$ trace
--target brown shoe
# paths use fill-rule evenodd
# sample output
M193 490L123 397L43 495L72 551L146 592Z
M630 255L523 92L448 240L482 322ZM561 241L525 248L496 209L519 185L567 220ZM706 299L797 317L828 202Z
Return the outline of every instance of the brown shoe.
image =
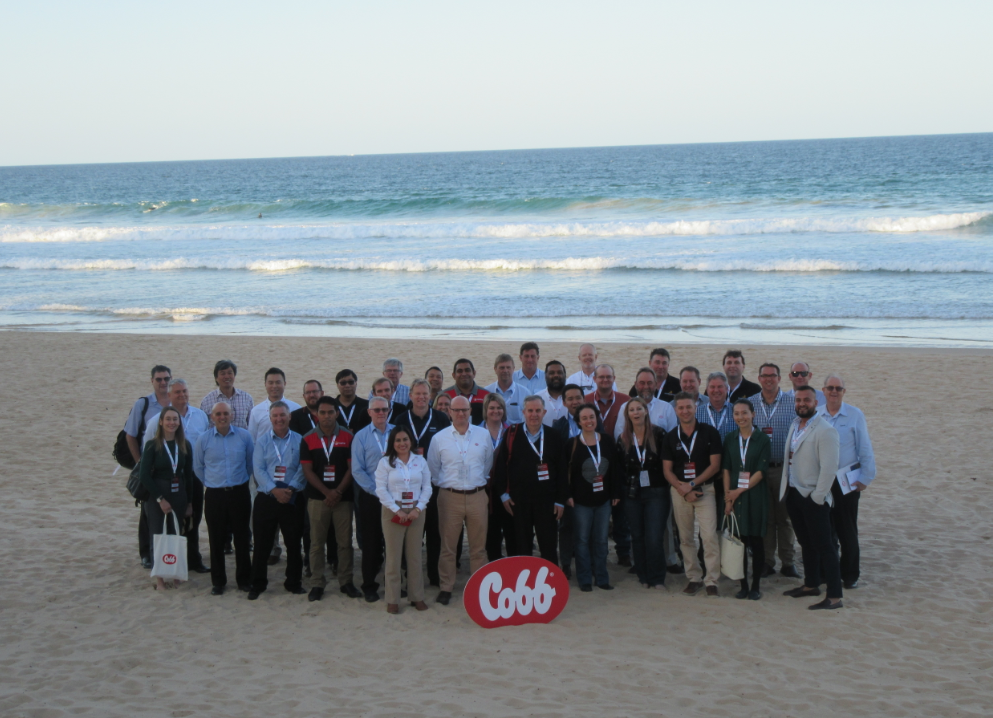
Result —
M682 593L685 595L692 596L697 594L705 585L701 582L691 582L683 589Z
M387 604L387 612L391 614L399 614L399 604Z
M719 597L718 587L714 586L706 586L706 597Z
M416 610L420 611L424 611L428 610L427 604L423 601L417 601L415 602L411 602L411 604Z

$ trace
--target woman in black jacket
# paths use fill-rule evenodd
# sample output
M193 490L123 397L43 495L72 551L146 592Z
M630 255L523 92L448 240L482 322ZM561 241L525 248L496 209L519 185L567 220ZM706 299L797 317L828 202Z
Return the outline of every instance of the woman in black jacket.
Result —
M608 528L612 507L621 500L622 478L616 458L617 452L613 439L596 431L598 416L593 404L585 404L577 410L576 418L582 432L567 443L566 452L569 492L568 505L573 508L575 555L577 579L582 592L592 591L593 577L600 589L611 590L606 562L608 550Z
M670 490L662 470L661 447L665 433L663 429L651 424L647 405L642 399L634 397L627 403L623 418L624 426L618 445L618 461L623 465L625 509L631 533L633 558L639 581L644 587L664 590L666 571L663 537L671 509Z
M192 449L185 438L181 416L175 408L167 407L161 413L154 437L144 447L139 469L141 482L149 492L149 499L143 503L151 536L150 545L154 546L154 534L163 533L167 513L176 512L176 518L192 516L192 505L189 501L193 486ZM165 590L165 584L161 577L156 577L156 590ZM179 520L178 524L181 528L185 520Z

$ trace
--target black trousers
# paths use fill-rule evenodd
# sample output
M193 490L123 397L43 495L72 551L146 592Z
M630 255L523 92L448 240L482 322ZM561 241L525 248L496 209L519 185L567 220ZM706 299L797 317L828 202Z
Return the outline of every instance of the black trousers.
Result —
M568 569L574 557L574 531L573 508L567 505L564 508L563 518L559 521L559 557L561 562L561 566Z
M506 510L500 500L491 500L492 513L488 516L486 545L487 557L490 562L503 557L503 544L506 543L507 556L517 556L517 544L513 518ZM458 545L461 547L461 540Z
M199 527L203 519L204 505L204 487L198 478L194 477L192 491L188 497L193 509L191 517L187 521L187 529L185 534L187 538L187 556L188 568L192 569L203 565L199 542Z
M517 546L518 551L516 555L532 555L533 539L537 538L540 556L554 564L558 563L557 549L558 529L557 522L554 512L554 501L548 500L534 503L517 503L512 507Z
M827 581L827 598L838 599L842 598L842 588L838 556L832 535L831 518L831 507L826 503L818 506L811 498L802 496L795 488L789 487L785 498L787 510L797 539L801 547L804 566L804 585L810 588L818 588L822 582Z
M229 489L207 488L204 493L204 517L207 523L210 552L212 585L216 587L224 587L227 583L224 548L229 536L233 538L235 552L236 582L238 586L250 586L252 569L249 544L250 540L249 526L251 517L251 498L247 483Z
M299 589L302 584L302 567L301 544L303 527L298 508L295 504L282 504L272 496L260 493L256 497L253 511L254 537L254 550L252 564L252 588L257 591L265 591L268 585L267 571L269 559L278 530L282 532L286 549L286 563L284 587L289 591Z
M138 507L140 513L138 527L138 536L139 556L142 558L151 557L151 549L150 536L144 502L139 502Z
M747 549L751 549L752 563L752 577L750 591L760 591L761 576L764 569L765 562L764 551L764 537L752 536L742 536L741 539ZM748 577L748 550L745 550L743 557L743 561L744 577L740 582L742 590L749 590Z
M362 581L361 590L365 593L377 592L380 585L376 579L385 561L385 543L382 528L382 505L376 495L368 493L356 484L354 491L356 502L356 514L359 519L358 530L361 542L362 559L361 564Z
M840 572L842 580L846 582L858 581L860 574L860 554L857 522L860 493L853 491L847 495L843 495L837 481L832 488L834 503L831 513L832 522L837 539L840 546Z
M611 508L612 531L611 536L614 542L615 550L618 558L625 557L630 557L631 551L631 535L628 523L626 509L624 505L625 502L623 498L619 503Z

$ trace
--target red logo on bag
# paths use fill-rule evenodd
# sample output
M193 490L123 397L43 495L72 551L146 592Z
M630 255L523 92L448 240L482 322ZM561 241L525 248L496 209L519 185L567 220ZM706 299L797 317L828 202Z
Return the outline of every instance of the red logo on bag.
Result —
M164 564L171 565L177 563L177 557L172 554L165 554L161 557Z
M559 567L539 557L521 556L501 559L488 564L474 573L470 578L465 588L463 601L469 617L481 627L487 628L534 623L549 623L561 613L567 603L569 595L569 584Z

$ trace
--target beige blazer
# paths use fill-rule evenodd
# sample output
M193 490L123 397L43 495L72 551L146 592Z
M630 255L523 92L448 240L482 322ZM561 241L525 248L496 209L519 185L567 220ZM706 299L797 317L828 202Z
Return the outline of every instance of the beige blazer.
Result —
M799 418L795 419L789 429L785 444L783 461L785 469L780 488L780 501L784 498L789 481L790 469L798 491L805 497L809 496L818 506L826 502L833 506L831 490L832 485L835 480L839 457L839 434L820 414L808 421L808 427L792 457L792 467L790 455L792 439L799 425Z

